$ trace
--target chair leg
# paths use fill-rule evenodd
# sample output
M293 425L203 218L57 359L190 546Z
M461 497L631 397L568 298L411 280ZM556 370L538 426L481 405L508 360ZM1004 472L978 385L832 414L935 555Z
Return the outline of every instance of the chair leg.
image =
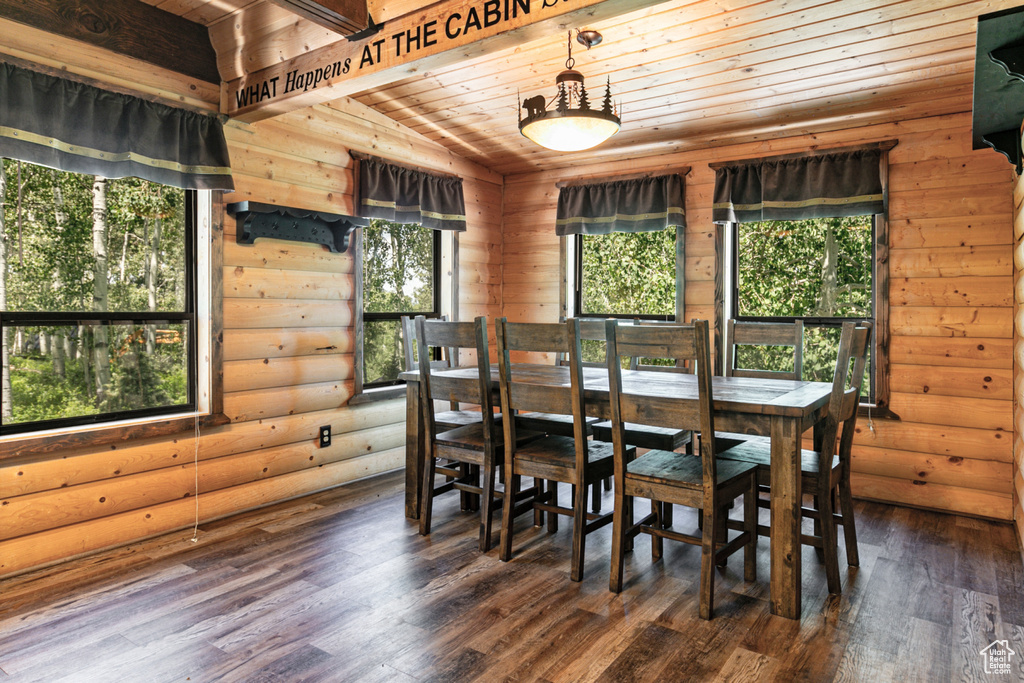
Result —
M848 481L841 481L839 485L839 495L840 507L842 514L847 560L849 566L859 566L859 554L856 535L851 488Z
M558 505L558 482L551 480L547 482L547 487L549 491L549 503L553 506ZM547 528L549 533L553 533L557 532L560 514L553 512L547 512Z
M818 517L813 520L813 535L818 538L823 538L821 520L823 516L822 508L819 495L812 496L813 507L818 513ZM815 547L815 552L819 561L825 561L825 551L823 547Z
M594 513L599 513L601 510L601 486L600 482L594 482L591 486L591 507Z
M547 500L548 492L548 481L534 477L534 484L537 491L536 500L542 502ZM545 512L539 509L535 508L533 512L534 516L534 526L538 527L543 525L545 520Z
M625 532L627 528L627 501L630 508L632 501L622 495L621 488L617 486L614 495L612 544L611 551L611 564L609 582L609 590L615 593L620 593L622 588L624 566L625 540Z
M422 535L429 535L430 531L432 513L433 493L433 486L436 469L436 459L430 454L425 460L423 471L423 479L421 483L421 502L422 507L421 512L419 533Z
M624 516L626 533L624 538L623 547L625 552L633 552L635 535L628 532L632 529L634 522L634 497L625 497L624 508Z
M713 547L716 549L720 546L724 546L728 541L728 536L727 525L729 517L729 510L732 508L734 501L729 501L722 506L715 520L717 527L714 534L714 538L715 542ZM728 557L723 557L716 562L716 566L723 568L727 567Z
M571 580L575 582L582 581L584 573L585 548L587 516L587 503L588 493L586 484L581 483L573 486L573 526L572 563L570 575Z
M828 494L818 496L819 508L819 514L821 521L821 538L823 550L827 583L829 593L837 595L841 593L841 583L838 565L838 546L837 531L832 509L831 498Z
M520 487L520 477L513 474L511 459L506 453L505 479L506 483L502 509L502 525L500 534L499 557L500 561L510 561L512 554L514 511ZM538 486L540 482L535 482Z
M482 492L480 504L481 523L480 529L479 550L484 553L489 552L491 545L492 523L495 501L494 495L495 487L496 468L488 463L483 473ZM514 499L510 503L514 508Z
M756 556L758 536L758 509L757 500L759 495L756 478L752 473L750 490L744 496L744 525L746 533L750 535L747 543L744 548L744 579L748 582L756 581Z
M664 508L666 504L652 499L651 502L651 512L655 516L654 527L658 529L665 528L664 521ZM663 557L663 537L652 535L652 559L655 563Z
M604 491L612 491L612 477L606 477L603 481L603 487Z
M714 583L715 566L714 553L715 545L714 538L718 523L713 505L709 501L705 501L705 507L703 511L704 522L702 535L701 558L701 567L699 597L699 615L701 619L710 620L713 612Z
M460 491L460 510L464 512L473 510L472 494L465 491ZM459 468L459 473L458 481L467 482L471 479L472 467L469 463L460 463Z

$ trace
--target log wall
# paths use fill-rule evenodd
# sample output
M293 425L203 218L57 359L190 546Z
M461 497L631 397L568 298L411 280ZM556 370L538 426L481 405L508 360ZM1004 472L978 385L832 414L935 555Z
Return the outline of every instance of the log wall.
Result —
M1022 476L1022 464L1024 464L1024 420L1024 307L1024 236L1024 176L1019 176L1015 182L1013 195L1014 201L1013 246L1014 266L1014 308L1013 393L1014 429L1013 456L1013 513L1021 548L1024 553L1024 476Z
M235 243L233 219L223 221L223 408L231 423L199 432L198 443L193 433L62 451L59 458L30 456L0 461L0 577L88 552L179 529L186 544L195 523L224 516L404 466L404 399L347 406L353 390L353 257L310 244L263 239L250 246ZM440 147L352 102L301 110L257 125L229 124L226 129L237 191L224 196L226 202L249 200L338 213L353 213L350 148L463 176L470 229L459 236L461 317L500 314L501 178L449 154ZM216 109L218 90L123 59L0 21L0 52L199 108ZM333 445L319 449L317 439L320 425L332 425Z
M995 151L971 151L971 119L967 113L747 144L718 147L591 167L506 177L503 313L512 320L555 321L559 315L559 242L553 231L558 181L692 167L686 181L686 318L714 319L716 256L711 212L714 174L708 163L895 139L900 142L890 153L890 369L891 409L902 418L862 420L855 440L853 486L858 497L999 519L1012 520L1014 487L1022 481L1013 471L1013 186L1011 166Z

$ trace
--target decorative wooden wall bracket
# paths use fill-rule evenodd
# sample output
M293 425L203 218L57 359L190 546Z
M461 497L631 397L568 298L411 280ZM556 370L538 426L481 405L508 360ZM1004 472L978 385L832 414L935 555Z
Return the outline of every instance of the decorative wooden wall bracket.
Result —
M371 219L312 211L246 201L226 205L226 211L237 220L236 239L239 244L251 244L259 237L265 237L326 245L333 253L343 253L348 249L350 233L356 228L368 226Z

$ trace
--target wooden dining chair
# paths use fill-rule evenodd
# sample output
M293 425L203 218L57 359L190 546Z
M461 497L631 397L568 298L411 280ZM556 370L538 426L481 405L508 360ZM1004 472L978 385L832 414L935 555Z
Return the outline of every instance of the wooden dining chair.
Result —
M737 321L731 318L727 323L727 334L728 342L725 355L725 375L732 377L749 377L753 378L802 380L803 340L803 321L799 320L792 322L769 322ZM739 348L751 346L764 347L790 347L792 351L792 369L774 370L761 367L745 367L740 365Z
M871 322L843 323L833 386L819 450L803 449L801 456L802 490L814 496L815 509L802 508L802 515L815 519L816 534L802 537L802 543L820 548L823 552L829 593L841 593L838 559L838 525L843 525L848 565L858 567L859 561L850 480L851 453L865 368L869 351L872 326ZM742 443L720 454L720 458L757 465L759 486L770 487L771 448L768 439L753 439ZM838 498L840 512L834 513L833 494ZM763 534L768 528L760 528Z
M739 321L730 318L727 323L727 341L724 366L726 376L762 379L802 380L803 341L804 330L803 321L779 322ZM740 364L741 349L751 347L773 348L787 347L791 349L792 369L773 370L763 367L752 367ZM768 437L738 432L719 432L717 442L718 448L727 449L743 441L760 440L763 444L769 444ZM761 487L762 496L758 497L758 507L765 509L770 508L770 501L767 497L768 487ZM768 536L767 527L762 524L759 528L759 535Z
M663 538L701 546L699 614L704 620L712 617L715 567L740 548L744 548L744 576L748 582L756 579L756 464L716 459L711 365L707 322L698 320L692 325L654 327L618 325L609 320L607 332L610 405L613 427L615 494L610 590L617 593L622 589L625 551L631 549L633 537L642 532L652 535L652 554L656 562L662 555ZM631 377L632 385L624 382L619 359L624 356L661 357L696 361L697 400L658 395L658 383ZM630 423L684 427L702 433L699 458L666 450L651 450L636 458L627 445L624 428ZM702 511L703 529L698 537L669 529L663 517L665 503L688 506ZM725 541L727 507L738 496L744 497L744 529L731 540ZM633 522L633 497L649 498L652 502L652 514Z
M534 497L533 508L545 512L552 521L555 515L565 515L573 518L571 580L581 581L584 573L585 541L587 535L611 522L612 515L586 511L587 487L612 474L612 444L589 440L584 419L586 413L581 356L581 333L578 319L573 318L562 324L512 323L501 317L497 322L500 391L502 412L510 416L519 411L535 411L572 416L573 436L553 434L522 444L520 416L503 421L505 447L505 494L507 498L518 493L522 476L554 483ZM510 352L551 352L568 354L567 380L562 387L530 383L530 369L511 363ZM507 504L503 510L499 559L506 561L511 560L514 534L513 506ZM557 498L557 482L572 484L573 498L571 507L559 506Z
M693 435L692 430L641 424L628 424L624 425L626 443L641 448L674 451L684 447L689 447L692 442ZM629 358L629 370L642 370L657 372L671 372L692 374L693 370L692 364L688 364L682 359L669 359L675 362L669 365L657 364L645 364L644 361L651 359L634 356ZM612 427L610 420L594 424L593 431L595 439L608 442L612 441L611 431ZM648 326L677 325L673 322L634 320L633 325ZM692 448L687 448L688 452L692 452ZM655 360L665 360L663 357Z
M434 413L437 426L445 428L453 428L464 425L480 423L483 419L480 410L461 410L458 401L451 401L449 410ZM414 317L404 315L401 319L401 330L406 371L416 371L419 367L416 359L418 355L417 348L417 335ZM432 367L437 369L454 367L458 365L457 350L450 348L442 348L442 358L438 360L431 360ZM438 320L447 321L447 316L441 316Z
M458 376L449 376L445 371L452 372L448 365L438 366L425 362L419 364L422 419L426 429L421 499L420 534L429 535L431 527L433 498L454 489L479 497L480 524L479 531L479 547L482 553L490 549L493 517L503 496L495 490L495 474L502 464L505 450L502 438L496 427L493 413L490 366L485 317L477 317L474 322L449 322L417 316L415 320L418 355L421 359L429 358L430 349L436 347L455 349L468 348L476 351L477 362L473 372L468 369ZM437 422L434 406L435 399L474 403L480 406L481 419L474 423L453 427ZM523 442L543 435L521 430L517 438ZM442 485L435 485L435 478L439 473L449 478Z
M536 431L544 431L551 434L573 437L574 433L573 419L572 415L564 415L534 411L528 411L518 415L519 426ZM604 341L604 320L586 319L579 319L580 323L581 345L583 340L596 341ZM559 352L555 354L555 363L562 366L570 366L569 352ZM593 426L598 422L598 418L587 416L586 421L588 435L592 433ZM604 367L604 362L581 362L582 367ZM559 317L559 325L565 325L567 320L563 317Z

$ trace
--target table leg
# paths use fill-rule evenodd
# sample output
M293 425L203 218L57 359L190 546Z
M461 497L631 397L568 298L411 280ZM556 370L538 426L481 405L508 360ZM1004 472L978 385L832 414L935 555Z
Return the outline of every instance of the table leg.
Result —
M406 442L405 493L405 514L408 519L418 519L420 508L420 486L422 475L421 469L423 461L424 443L424 427L419 402L419 382L407 382L407 402L406 423L407 427Z
M772 614L799 620L801 611L801 510L800 439L799 420L780 416L773 416L771 422L771 574L770 605Z

